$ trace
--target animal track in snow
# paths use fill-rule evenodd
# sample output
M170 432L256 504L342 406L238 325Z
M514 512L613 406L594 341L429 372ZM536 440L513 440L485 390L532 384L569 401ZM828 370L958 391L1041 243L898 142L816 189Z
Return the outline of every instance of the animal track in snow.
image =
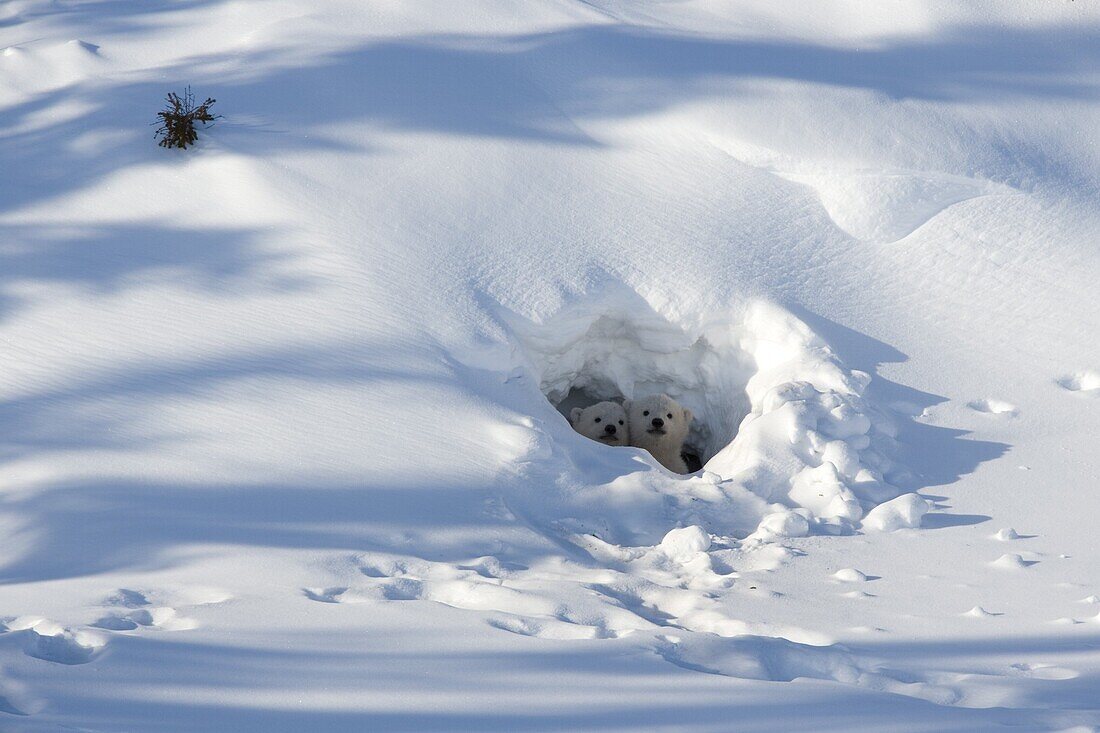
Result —
M128 631L137 629L140 624L124 615L107 615L97 620L91 624L92 627L113 631Z
M1069 679L1073 670L1021 663L997 673L961 671L914 671L883 668L872 655L836 645L833 640L813 631L734 617L729 597L716 594L714 588L749 586L731 567L752 565L751 555L764 550L732 549L689 528L651 547L619 547L587 535L568 538L603 567L561 559L531 568L508 564L490 556L455 562L441 562L371 553L354 557L346 575L356 578L351 584L304 588L301 593L312 601L336 605L357 602L426 601L480 614L488 627L519 636L558 640L631 639L632 648L652 650L667 661L685 669L740 678L783 681L804 677L903 695L943 705L969 705L996 698L1013 677L1022 685L1026 680ZM856 601L874 597L860 590L861 580L875 578L849 567L832 578L848 581L845 596ZM965 698L957 681L976 675L989 679L976 699ZM722 553L731 559L722 568L734 577L716 574L709 560L711 553ZM963 615L983 619L1004 615L976 607Z
M125 613L119 613L109 614L97 620L91 625L97 628L114 631L125 631L134 630L140 627L156 628L173 631L186 630L197 628L198 623L193 619L179 615L175 609L168 607L157 607L136 609Z
M785 639L748 636L725 639L700 635L684 636L670 634L657 637L654 651L667 661L685 669L739 678L775 681L791 681L798 678L816 679L895 693L944 705L953 705L962 698L958 691L935 680L891 670L877 670L873 664L835 646L818 646L796 643Z
M191 619L180 616L175 609L168 607L153 607L146 593L129 589L118 589L105 598L103 604L113 610L85 628L69 628L38 616L23 616L10 621L1 629L24 638L24 652L29 656L58 664L75 665L88 663L102 652L108 644L108 637L98 631L131 631L141 627L151 627L169 630L193 629L197 624Z
M497 557L484 557L455 564L372 555L360 557L356 566L363 580L353 585L302 589L310 600L336 604L357 601L428 601L464 610L494 613L485 622L497 629L528 636L563 639L617 638L665 627L730 636L749 633L774 634L822 644L823 638L800 629L751 624L731 617L712 596L711 589L728 587L735 582L731 568L723 563L716 573L709 560L710 538L695 527L672 531L667 541L646 548L618 548L588 536L584 540L595 554L614 551L614 564L634 563L633 572L583 567L532 569L501 562Z
M107 639L99 634L88 630L66 628L50 620L39 617L20 617L8 623L7 628L13 633L24 637L24 654L50 662L68 665L76 665L88 663L100 653L106 645Z
M6 697L0 694L0 713L6 713L11 715L24 716L29 714L18 707Z
M144 593L129 589L119 589L115 591L104 600L104 605L131 608L139 608L150 605L150 602Z
M1100 395L1100 371L1092 370L1083 370L1062 377L1056 380L1059 385L1068 391L1082 393L1092 396Z
M186 630L198 627L196 620L179 615L176 609L168 606L160 606L154 607L148 593L129 589L118 589L105 599L104 605L113 608L111 612L91 624L92 627L113 631L131 631L141 627L157 628L167 630Z
M535 637L553 640L588 640L600 638L600 629L594 626L580 625L557 619L532 619L514 616L504 616L489 619L487 623L494 628L519 635Z
M861 599L872 598L876 597L875 595L859 590L853 590L840 594L844 597L854 599Z
M332 603L339 603L343 601L342 597L348 589L347 587L331 587L329 588L304 588L303 593L308 599L319 602Z
M1014 405L1008 402L1002 400L987 398L972 401L968 403L968 407L978 412L995 415L1002 415L1008 417L1013 417L1019 414L1018 408Z
M491 556L457 564L416 561L372 560L363 564L359 571L369 579L367 586L353 591L379 600L396 601L424 600L464 610L496 612L487 622L495 628L523 635L562 639L616 638L653 625L624 608L588 593L581 594L585 587L578 581L558 580L569 590L577 591L577 598L564 603L547 584L547 579L539 573L528 573L522 578L516 571ZM342 602L352 590L336 594L334 602Z
M1008 675L1013 676L1019 676L1033 679L1046 680L1065 680L1077 678L1081 674L1075 670L1052 665L1040 664L1017 663L1009 666Z

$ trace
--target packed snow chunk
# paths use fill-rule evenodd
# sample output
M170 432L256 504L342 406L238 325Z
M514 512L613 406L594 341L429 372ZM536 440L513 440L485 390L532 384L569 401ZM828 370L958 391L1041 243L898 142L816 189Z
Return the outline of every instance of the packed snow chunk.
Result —
M864 435L871 429L871 422L868 416L858 411L851 404L840 404L828 412L822 431L834 438L846 439Z
M766 515L760 523L754 537L767 541L780 538L792 538L808 536L810 530L810 523L806 516L807 510L785 510Z
M908 493L879 505L868 513L861 525L865 531L889 532L905 528L914 528L919 527L923 516L930 510L930 504L927 500L915 493Z
M1008 527L1010 528L1003 528L993 535L993 539L1000 541L1012 541L1020 538L1020 536L1014 528Z
M823 519L838 518L854 522L859 520L863 512L858 501L852 492L843 482L835 467L830 463L823 463L820 467L804 470L794 477L789 495L790 499L798 505L812 511L815 516Z
M1024 560L1020 554L1012 553L1007 553L1002 555L997 559L990 563L990 565L1001 569L1012 570L1024 569L1033 563Z
M867 578L866 574L854 568L847 568L836 571L832 577L837 581L850 583L865 582Z
M837 473L848 478L854 479L865 470L860 463L858 453L853 447L843 440L834 440L825 445L821 456L823 463L829 463L835 468Z
M786 382L769 389L764 395L762 402L762 412L773 412L790 403L804 403L816 398L818 393L811 383L804 382Z
M988 611L980 606L974 606L973 608L961 615L977 618L987 618L999 615Z
M674 560L681 562L686 562L693 559L710 548L711 544L710 535L700 527L696 525L670 530L661 541L660 546L664 553Z
M1076 619L1072 619L1068 616L1060 616L1050 623L1056 626L1076 626L1077 624L1084 623ZM1091 731L1088 733L1096 733Z

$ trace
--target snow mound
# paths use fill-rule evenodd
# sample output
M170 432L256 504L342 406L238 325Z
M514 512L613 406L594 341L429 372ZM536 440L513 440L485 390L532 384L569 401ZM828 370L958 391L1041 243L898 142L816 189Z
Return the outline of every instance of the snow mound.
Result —
M79 39L72 39L65 41L32 41L25 44L7 47L0 50L0 69L22 92L40 92L75 83L88 77L101 65L102 59L98 45Z
M909 493L879 505L866 515L861 526L866 530L884 532L894 531L899 529L919 527L922 519L929 509L929 502L915 493Z
M889 243L903 239L950 206L976 197L994 195L1010 195L1016 192L1007 187L976 179L939 172L919 171L841 171L824 169L794 173L778 172L781 176L810 187L816 192L823 206L836 226L854 238L866 241Z
M1026 561L1020 554L1012 553L1006 553L990 563L991 566L1007 570L1015 570L1024 569L1034 564L1034 561Z
M756 530L767 516L765 536L802 536L817 528L833 533L850 531L869 509L902 493L890 483L895 430L892 420L862 398L871 376L848 368L806 324L772 302L754 301L716 312L660 312L638 294L624 287L579 301L540 323L509 313L503 315L529 389L536 389L563 415L575 407L666 392L696 415L684 452L697 453L705 469L700 475L677 479L659 470L643 471L638 463L657 466L643 450L598 446L573 433L564 420L549 413L531 416L557 440L557 446L543 453L544 464L557 463L564 452L577 470L559 481L564 506L548 507L555 499L540 495L538 507L527 505L527 515L557 514L571 530L638 544L656 544L668 529L668 506L676 523L743 537ZM523 472L536 470L528 454Z
M867 580L867 576L863 572L853 568L844 568L833 574L833 578L841 582L855 583L856 582L864 582Z
M783 510L767 515L762 519L753 537L763 542L786 538L804 537L809 534L810 530L809 512L805 510Z
M700 554L707 551L711 545L710 536L701 528L696 526L670 530L663 539L660 545L662 550L671 558L678 561L691 560Z
M975 606L963 614L965 616L977 618L989 618L1000 615L989 611L980 606Z

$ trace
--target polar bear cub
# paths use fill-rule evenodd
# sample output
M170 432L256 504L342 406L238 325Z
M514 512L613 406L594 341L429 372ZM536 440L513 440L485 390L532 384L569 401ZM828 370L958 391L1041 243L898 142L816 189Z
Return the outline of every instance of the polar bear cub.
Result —
M585 408L573 408L570 413L570 420L573 427L577 432L591 439L613 446L630 446L629 431L624 408L615 402L605 401Z
M663 466L677 473L689 473L681 454L693 416L690 410L679 405L676 401L664 394L660 394L623 402L626 413L631 446L644 448Z

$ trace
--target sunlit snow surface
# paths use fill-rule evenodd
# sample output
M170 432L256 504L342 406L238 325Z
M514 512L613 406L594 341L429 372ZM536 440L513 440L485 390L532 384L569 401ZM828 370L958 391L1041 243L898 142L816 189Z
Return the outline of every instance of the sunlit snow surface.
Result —
M284 0L9 0L0 6L0 731L594 730L763 731L1100 731L1100 297L1100 11L1090 3L871 4L616 0L436 3ZM689 440L706 465L692 476L671 475L638 449L604 447L574 433L561 413L574 403L668 392L697 416ZM151 123L166 93L190 86L224 116L187 152L156 147Z

